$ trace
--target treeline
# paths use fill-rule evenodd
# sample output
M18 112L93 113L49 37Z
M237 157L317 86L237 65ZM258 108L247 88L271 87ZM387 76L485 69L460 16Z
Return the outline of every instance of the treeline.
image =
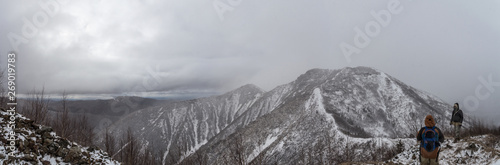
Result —
M151 144L142 151L141 150L143 146L139 145L139 141L136 136L134 136L133 132L129 127L126 132L123 133L119 140L110 132L107 129L103 139L102 146L103 150L107 152L111 157L127 165L135 165L139 164L146 165L157 165L162 164L162 160L163 156L161 151L153 148Z
M18 112L31 119L36 123L52 127L55 132L60 136L68 140L73 141L85 146L89 146L93 145L93 141L95 137L93 130L86 115L76 116L69 116L69 110L66 105L67 101L67 95L63 93L61 104L62 102L62 108L56 113L51 115L49 112L49 105L50 101L45 93L44 89L38 91L34 90L29 93L27 99L22 101L18 108Z
M384 142L381 138L375 138L372 140L365 143L356 143L349 137L334 140L335 134L330 134L326 132L317 137L317 141L307 146L297 147L299 152L291 158L294 159L296 164L339 164L349 162L368 162L372 161L377 162L382 162L390 159L405 150L405 146L401 140L394 145L390 145L388 142ZM225 149L216 157L209 162L207 155L199 152L194 153L180 163L180 165L192 165L215 164L253 165L270 164L282 164L276 156L266 149L262 148L256 148L260 153L250 160L247 154L252 153L253 149L249 150L248 145L253 145L248 143L249 139L245 139L245 137L238 133L234 133L231 138L224 140L220 143L226 143ZM289 157L280 159L291 159ZM260 144L262 142L256 142Z

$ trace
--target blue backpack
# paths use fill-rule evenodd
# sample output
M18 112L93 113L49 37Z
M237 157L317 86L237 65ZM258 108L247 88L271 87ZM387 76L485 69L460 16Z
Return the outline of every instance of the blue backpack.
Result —
M425 129L422 133L422 138L421 147L423 147L427 152L431 152L435 150L436 148L440 146L438 139L439 139L439 135L437 131L435 130L435 126L431 128L425 127Z

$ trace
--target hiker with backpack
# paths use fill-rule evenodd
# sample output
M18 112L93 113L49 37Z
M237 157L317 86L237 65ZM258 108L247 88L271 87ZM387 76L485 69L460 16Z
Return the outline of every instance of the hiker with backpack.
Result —
M442 132L439 128L436 127L436 123L432 115L427 115L425 119L425 127L421 128L417 135L417 139L420 143L420 160L422 165L439 165L438 158L440 150L440 143L444 142L444 136Z
M453 142L455 143L460 140L460 129L462 125L463 119L463 114L462 110L459 109L459 104L457 103L455 103L453 107L452 118L451 116L450 125L454 125L454 136L455 138Z

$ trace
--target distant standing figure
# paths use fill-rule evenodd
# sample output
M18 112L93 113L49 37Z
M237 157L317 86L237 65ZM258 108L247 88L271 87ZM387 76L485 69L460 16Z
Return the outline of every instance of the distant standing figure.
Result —
M454 136L455 138L453 142L455 143L460 140L460 129L462 125L463 119L463 113L461 109L460 111L459 104L457 103L455 103L453 107L453 111L452 116L449 124L454 126Z
M438 156L439 158L440 147L440 143L445 141L444 140L444 136L442 132L439 128L436 127L436 123L432 115L427 115L425 119L425 127L422 127L418 133L416 138L420 143L420 157L421 165L438 165L439 163Z

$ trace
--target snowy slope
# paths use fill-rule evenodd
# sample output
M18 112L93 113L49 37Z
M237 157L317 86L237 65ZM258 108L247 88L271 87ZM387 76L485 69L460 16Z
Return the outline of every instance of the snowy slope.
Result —
M442 123L450 114L450 106L437 98L404 84L398 80L382 72L369 68L359 67L344 69L336 76L322 85L323 95L328 101L325 106L329 109L333 116L342 121L336 122L341 126L341 130L347 130L351 131L357 127L363 128L358 136L371 137L406 137L417 131L421 126L419 121L423 119L426 115L431 114L436 118L438 123Z
M456 143L452 143L452 139L447 139L442 145L442 149L440 153L439 158L440 164L445 165L468 164L496 164L500 163L500 143L498 140L499 137L496 137L492 135L483 135L479 136L476 136L469 138L464 139ZM418 146L416 140L412 139L413 143L411 148L397 155L393 158L387 162L406 164L413 164L418 165L419 157Z
M243 157L245 163L288 164L296 162L311 163L329 162L336 163L346 160L355 160L360 161L373 159L361 154L381 147L395 147L402 140L407 148L412 140L405 137L413 137L416 132L423 125L421 121L429 114L434 115L439 127L444 129L450 126L445 124L450 116L451 106L436 97L407 85L385 73L366 67L356 67L336 70L318 69L309 70L294 81L277 87L271 91L265 92L253 85L247 85L222 95L192 100L171 102L137 110L109 127L111 134L120 135L129 128L133 130L143 148L154 146L154 149L161 151L164 164L176 163L180 161L186 165L201 158L205 163L228 164L228 157L233 151L235 146L244 148ZM302 153L316 152L318 148L327 149L329 153L315 153L318 155L306 155ZM327 154L348 155L336 158L327 158ZM344 150L348 148L353 148L352 153Z
M113 124L108 130L113 134L120 135L129 128L134 131L134 134L139 138L140 144L143 148L151 147L162 152L164 164L169 164L177 161L192 153L197 150L215 136L220 134L224 130L235 120L240 116L261 97L264 92L259 88L253 85L246 85L235 90L222 95L185 101L173 102L136 111L125 118Z
M230 159L226 156L234 152L231 146L243 146L245 162L259 164L263 162L267 164L292 164L296 162L309 163L315 163L326 162L337 163L347 160L364 161L372 158L363 157L361 153L371 151L375 148L386 146L393 147L400 141L411 141L407 137L413 137L420 127L425 116L429 114L435 116L437 122L445 127L442 122L449 118L451 106L436 97L411 87L384 73L367 67L357 67L338 70L312 69L300 76L294 81L278 88L287 87L287 92L283 92L280 100L278 106L273 106L266 110L266 114L258 118L249 117L244 114L239 118L250 118L254 121L250 123L236 121L230 125L235 127L229 136L213 141L209 141L197 151L197 155L211 155L204 160L209 164L227 164ZM260 111L258 104L254 104L246 113L255 114ZM351 155L352 157L331 159L325 156L330 154L339 155ZM351 154L345 150L349 148L354 148ZM318 155L304 155L304 153L314 153ZM325 152L316 153L318 149ZM264 96L259 100L265 100Z
M58 136L53 132L51 128L36 124L31 120L19 114L12 115L2 109L0 112L0 121L2 136L0 136L0 164L50 164L54 165L63 164L120 164L120 163L112 159L103 151L95 147L85 147L69 141ZM16 133L15 149L11 151L9 138L9 134L12 130ZM15 130L12 129L7 126L11 118L15 118ZM8 156L10 152L15 156Z

